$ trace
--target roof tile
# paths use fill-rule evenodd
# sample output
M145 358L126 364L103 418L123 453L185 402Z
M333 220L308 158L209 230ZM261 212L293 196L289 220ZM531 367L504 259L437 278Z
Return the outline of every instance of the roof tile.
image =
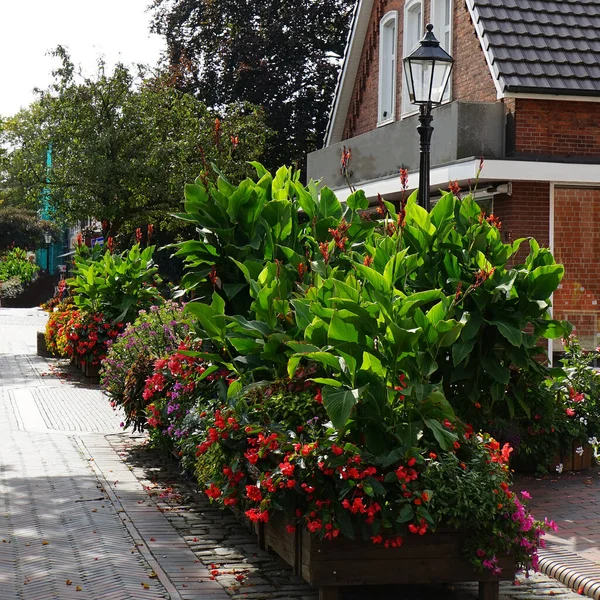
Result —
M494 69L507 91L535 91L541 93L555 93L559 91L571 94L600 95L600 0L469 0L479 21L484 41L488 48Z

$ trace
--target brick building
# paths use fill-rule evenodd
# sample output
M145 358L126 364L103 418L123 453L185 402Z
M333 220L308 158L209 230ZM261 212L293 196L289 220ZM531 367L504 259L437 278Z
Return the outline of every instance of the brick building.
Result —
M419 146L416 107L410 104L404 84L402 58L411 52L429 21L434 24L434 34L456 61L443 105L434 111L431 168L432 200L454 180L465 190L473 184L483 156L484 164L475 194L479 202L503 221L502 231L507 238L534 236L542 245L549 246L566 269L565 277L554 298L554 318L569 319L586 348L600 346L600 0L360 0L357 5L323 149L308 156L308 177L321 180L344 199L349 193L339 169L342 146L352 149L351 181L373 199L380 193L390 201L400 196L399 168L409 169L409 190L418 189Z

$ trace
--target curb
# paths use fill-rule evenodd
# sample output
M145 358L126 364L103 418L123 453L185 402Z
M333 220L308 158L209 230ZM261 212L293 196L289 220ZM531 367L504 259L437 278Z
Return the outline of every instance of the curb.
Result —
M550 547L545 550L539 550L539 571L559 581L576 592L582 591L582 595L586 596L595 600L600 600L600 565L584 558L575 553Z

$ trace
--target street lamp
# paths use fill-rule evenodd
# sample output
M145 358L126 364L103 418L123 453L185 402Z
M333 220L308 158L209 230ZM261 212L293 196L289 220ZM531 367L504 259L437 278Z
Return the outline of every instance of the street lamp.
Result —
M49 233L45 233L44 236L45 241L46 245L47 255L47 272L49 275L50 271L50 245L52 241L52 235Z
M420 106L419 126L417 130L420 135L421 148L420 153L419 187L418 198L419 204L429 211L430 207L430 145L433 132L431 110L441 104L450 77L454 59L440 47L440 43L433 34L433 24L427 24L427 32L414 51L403 60L409 95L411 103Z

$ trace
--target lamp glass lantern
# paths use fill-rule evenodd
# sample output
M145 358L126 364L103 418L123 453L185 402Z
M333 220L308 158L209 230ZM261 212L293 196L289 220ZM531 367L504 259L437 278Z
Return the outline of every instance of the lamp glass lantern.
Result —
M444 94L450 78L454 60L440 45L433 33L433 25L429 24L427 28L427 32L416 48L403 61L407 75L406 79L411 103L418 105L427 105L433 107L439 106L442 102Z
M49 233L45 233L44 236L45 241L46 245L50 245L52 241L52 235Z

